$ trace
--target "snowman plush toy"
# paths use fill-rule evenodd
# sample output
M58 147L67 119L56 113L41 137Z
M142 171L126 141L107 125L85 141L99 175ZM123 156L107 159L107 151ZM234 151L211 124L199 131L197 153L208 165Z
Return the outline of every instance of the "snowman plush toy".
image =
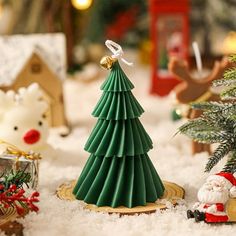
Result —
M44 115L48 109L48 105L42 98L42 92L39 87L38 84L34 83L27 88L20 88L17 93L13 91L4 92L0 90L0 139L4 141L14 145L18 148L24 151L32 151L41 152L47 145L46 141L47 141L49 129L48 123Z
M195 222L204 221L208 223L215 223L226 222L229 220L227 214L225 210L225 205L231 196L232 198L236 197L236 179L232 173L221 172L216 174L209 176L206 181L203 185L198 192L198 201L193 205L192 210L187 210L187 218L195 218Z

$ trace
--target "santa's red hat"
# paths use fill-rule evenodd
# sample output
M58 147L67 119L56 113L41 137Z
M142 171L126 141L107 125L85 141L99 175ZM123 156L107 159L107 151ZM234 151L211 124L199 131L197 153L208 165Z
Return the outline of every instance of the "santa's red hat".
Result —
M226 187L230 192L230 196L234 198L235 196L236 198L236 180L235 176L231 173L224 172L220 172L220 173L215 174L208 177L207 180L208 181L216 180L216 181L218 180L222 182L223 182Z

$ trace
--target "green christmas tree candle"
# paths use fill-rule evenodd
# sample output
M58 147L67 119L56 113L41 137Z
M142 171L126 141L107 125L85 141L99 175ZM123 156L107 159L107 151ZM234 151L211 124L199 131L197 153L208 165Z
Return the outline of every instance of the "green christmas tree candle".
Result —
M108 77L101 87L103 93L92 114L93 116L99 118L85 146L85 150L91 153L73 191L73 193L78 200L82 200L89 204L94 204L98 206L109 206L114 208L120 206L124 206L130 208L137 206L144 206L150 202L154 202L163 195L164 190L164 186L155 169L147 153L153 146L150 138L139 120L139 118L144 111L133 95L131 91L134 87L121 68L118 60L112 60L109 56L108 60L111 71Z

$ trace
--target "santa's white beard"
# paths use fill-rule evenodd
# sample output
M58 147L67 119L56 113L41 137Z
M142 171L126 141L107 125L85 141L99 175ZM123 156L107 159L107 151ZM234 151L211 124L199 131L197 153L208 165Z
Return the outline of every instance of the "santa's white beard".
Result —
M203 203L210 204L221 203L225 204L227 201L229 197L229 194L227 189L220 189L216 190L212 188L212 189L207 188L204 186L203 186L199 189L198 194L198 200Z

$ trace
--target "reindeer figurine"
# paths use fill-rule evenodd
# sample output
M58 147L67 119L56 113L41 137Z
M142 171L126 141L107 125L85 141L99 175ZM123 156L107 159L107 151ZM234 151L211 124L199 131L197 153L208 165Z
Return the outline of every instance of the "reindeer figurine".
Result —
M220 99L219 95L211 90L212 81L219 79L222 77L225 70L229 65L228 59L224 58L220 61L216 61L210 74L202 79L194 79L191 75L186 61L179 60L175 58L171 58L169 62L168 67L169 71L173 74L178 78L183 81L175 87L174 90L176 97L177 102L181 104L188 104L193 102L212 101L216 101ZM195 142L192 142L192 152L193 154L202 152L206 151L210 153L210 144L203 144ZM189 107L185 116L190 119L196 118L200 116L202 112L198 110L194 110Z
M24 151L34 151L41 152L42 149L46 147L46 142L48 135L49 127L44 115L48 108L48 104L42 100L42 93L38 85L34 83L27 88L20 88L16 94L14 91L9 91L5 93L0 90L0 138L4 141L14 145L20 149Z

